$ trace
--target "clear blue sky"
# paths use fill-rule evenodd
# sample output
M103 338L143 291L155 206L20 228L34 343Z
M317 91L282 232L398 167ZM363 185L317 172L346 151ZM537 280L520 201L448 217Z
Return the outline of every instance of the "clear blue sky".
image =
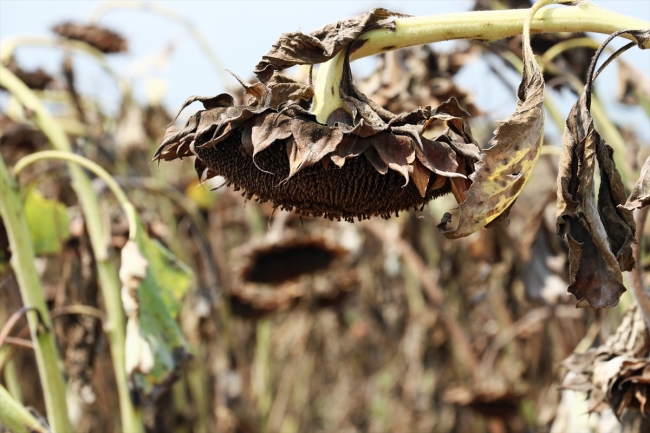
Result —
M327 23L362 13L377 6L413 15L426 15L465 11L472 7L473 1L164 1L159 4L187 18L207 39L217 54L222 65L243 77L250 77L252 69L281 33L299 29L307 33ZM218 74L196 43L182 26L160 16L138 10L114 9L102 16L100 23L123 34L130 43L129 53L113 56L111 63L116 70L132 79L137 96L144 98L146 83L153 77L163 78L168 85L163 102L173 111L190 95L212 95L222 92L224 88ZM0 39L23 35L47 35L52 26L65 20L86 21L102 1L60 1L0 0ZM484 64L473 64L460 74L461 85L473 91L480 107L502 118L512 111L514 104L512 96L504 95L500 83L486 81L484 77L489 74ZM604 94L611 96L605 102L615 108L609 111L614 119L624 124L635 125L645 140L650 140L650 124L640 111L614 105L616 68L611 66L599 80ZM83 72L80 76L82 90L98 95L108 106L115 103L116 87L94 63L77 55L74 62ZM50 71L59 70L62 54L49 48L25 47L16 52L19 63L29 68L41 66ZM650 0L620 0L616 1L593 1L600 7L650 21ZM650 75L650 54L639 49L624 56L646 75ZM567 114L572 102L569 96L559 98L563 109ZM161 61L161 53L170 46L174 47L167 62ZM360 70L369 69L372 59L359 66ZM435 44L443 49L445 44Z

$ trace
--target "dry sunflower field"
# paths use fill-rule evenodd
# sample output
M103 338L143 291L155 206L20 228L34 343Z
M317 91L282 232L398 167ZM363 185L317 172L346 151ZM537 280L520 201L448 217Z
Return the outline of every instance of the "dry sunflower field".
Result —
M58 23L50 36L6 38L0 49L0 432L172 432L176 433L421 432L650 432L650 250L646 222L650 192L650 81L623 53L650 47L650 23L578 1L476 0L471 12L418 18L379 8L308 32L284 32L246 76L233 75L227 94L190 97L172 113L156 92L142 99L113 61L129 49L130 41L98 21ZM458 75L482 61L507 92L511 115L499 119L459 83ZM79 57L96 64L119 90L119 109L110 110L80 87ZM43 45L62 54L56 70L23 67L19 54L27 45ZM216 53L187 17L174 15L162 4L138 3L145 10L184 25L210 60ZM642 122L641 129L619 124L607 113L618 108L602 102L614 98ZM616 69L615 95L601 95L599 74ZM352 61L375 54L372 70L354 77ZM459 40L444 51L430 42ZM611 40L625 40L620 49L611 48ZM590 31L608 36L603 44Z

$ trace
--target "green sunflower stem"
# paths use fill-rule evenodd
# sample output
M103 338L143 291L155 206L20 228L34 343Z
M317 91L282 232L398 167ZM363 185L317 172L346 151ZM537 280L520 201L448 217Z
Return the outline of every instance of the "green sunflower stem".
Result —
M0 386L0 411L0 422L8 427L11 432L18 433L26 433L30 432L39 433L47 433L49 430L42 426L27 409L14 399L8 391L1 384Z
M55 432L71 432L66 401L66 386L59 368L59 358L55 340L42 288L35 265L35 257L26 220L23 213L19 195L9 176L4 160L0 156L0 215L4 223L12 251L11 264L19 286L23 304L27 307L35 307L39 313L30 312L27 316L35 353L49 423ZM4 399L9 395L3 387L0 396L1 420L6 418L11 421L19 408L11 407L11 401Z
M84 216L98 271L98 277L107 313L108 323L105 327L109 341L114 371L118 390L122 427L123 431L138 433L144 431L140 412L133 407L128 387L125 363L125 321L121 298L121 287L116 266L110 258L108 244L98 199L89 179L79 165L70 162L69 166L73 187L77 194ZM4 66L0 65L0 85L4 86L22 105L34 112L34 121L57 150L71 153L71 146L63 129L50 114L38 98L26 85ZM69 428L55 431L70 431Z
M530 9L469 12L395 19L395 30L385 29L375 29L360 35L355 44L361 46L350 54L351 61L372 55L406 47L456 39L471 39L485 41L492 41L521 34ZM621 29L642 29L650 27L650 23L606 10L585 1L575 6L560 8L545 9L536 13L531 22L530 33L569 32L592 32L610 34ZM311 111L320 123L324 123L333 110L342 106L338 92L331 92L332 87L340 83L344 65L340 58L345 55L340 53L322 65L317 78L314 101ZM650 42L647 42L645 48L650 48Z

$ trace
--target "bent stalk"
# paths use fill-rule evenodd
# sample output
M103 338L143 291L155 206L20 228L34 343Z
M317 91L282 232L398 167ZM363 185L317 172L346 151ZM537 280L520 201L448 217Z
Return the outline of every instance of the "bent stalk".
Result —
M375 29L360 35L355 44L360 47L350 53L350 61L372 55L406 47L456 39L472 39L484 41L492 41L521 34L530 9L470 12L406 18L400 18L395 21L395 30L383 29ZM532 20L530 29L531 33L562 32L593 32L607 34L623 29L642 29L650 27L650 23L605 10L587 2L582 2L577 6L548 9L538 12ZM340 54L323 64L317 78L315 101L311 110L319 122L325 123L330 113L342 104L338 101L329 100L341 97L326 90L340 82L343 71L343 63L339 58L345 54ZM650 48L650 43L646 43L645 48Z
M11 183L3 158L0 157L0 214L4 223L12 251L11 264L19 286L23 304L27 307L35 307L41 314L28 313L28 321L32 339L49 422L55 432L66 432L71 431L68 415L63 376L58 366L59 358L42 288L34 262L35 257L26 220L23 214L19 194ZM11 406L11 401L6 399L4 388L2 388L1 403L3 419L17 413Z
M106 307L108 320L106 330L110 345L113 365L119 394L122 430L136 433L143 432L143 427L139 414L133 407L128 389L125 362L125 321L120 294L121 286L115 264L110 259L107 246L107 240L98 200L89 179L80 167L75 164L69 164L69 169L72 179L72 183L82 208L98 271L98 278ZM56 120L52 117L32 91L10 71L0 64L0 84L10 91L17 100L34 112L34 120L55 148L60 151L71 152L71 146L65 133Z

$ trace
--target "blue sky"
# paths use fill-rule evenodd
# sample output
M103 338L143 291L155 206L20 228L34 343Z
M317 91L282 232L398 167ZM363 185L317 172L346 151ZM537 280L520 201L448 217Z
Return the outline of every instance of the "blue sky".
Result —
M157 3L184 17L206 37L223 66L243 77L250 77L253 67L281 33L298 29L309 32L330 22L359 14L378 6L413 15L426 15L464 11L471 8L473 1L183 1L164 1ZM120 8L104 13L99 23L120 32L130 41L129 53L112 56L111 63L115 69L132 80L137 97L145 98L146 89L164 80L166 87L163 102L173 112L189 95L213 95L225 90L219 74L184 27L161 16L134 9ZM52 26L65 20L86 21L103 1L58 1L0 0L0 41L10 37L30 35L47 35ZM460 85L474 92L478 105L499 118L505 118L515 106L512 95L505 94L499 82L484 79L489 73L485 65L479 62L468 66L459 76ZM650 124L640 111L619 106L614 102L616 67L610 67L599 80L606 103L614 108L609 112L615 120L635 127L646 141L650 140ZM74 64L82 70L80 88L99 97L107 106L116 108L117 87L92 61L76 55ZM58 70L63 54L50 48L23 47L16 52L19 63L29 68L41 66L50 71ZM620 0L616 1L593 1L600 7L650 21L650 0ZM650 54L639 50L632 50L624 56L646 75L650 75ZM573 100L569 95L558 95L563 111L567 114ZM362 60L357 69L361 72L369 70L374 60ZM436 49L443 49L452 43L435 44ZM110 2L129 6L131 2ZM511 79L516 83L518 79L513 73ZM617 40L615 46L624 44ZM163 55L166 50L172 54Z

